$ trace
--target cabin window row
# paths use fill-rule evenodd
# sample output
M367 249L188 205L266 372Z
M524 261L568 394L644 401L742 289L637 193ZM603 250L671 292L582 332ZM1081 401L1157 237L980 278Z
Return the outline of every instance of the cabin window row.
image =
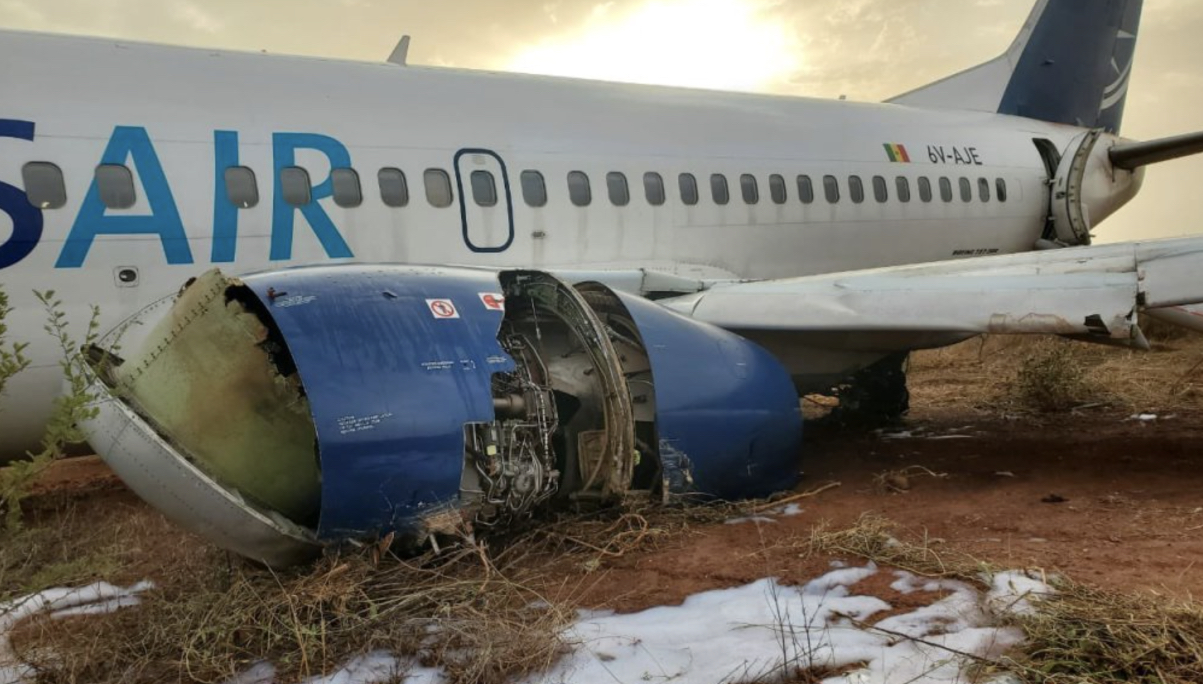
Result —
M960 201L1007 202L1008 188L1005 179L978 178L975 184L970 178L962 177L958 180ZM870 179L872 196L877 203L888 203L892 191L899 202L908 203L912 201L912 178L905 176L894 177L892 186L885 176L874 176ZM589 206L593 200L589 176L584 171L572 171L566 176L570 201L577 207ZM535 171L523 171L522 178L523 197L529 206L540 207L546 205L547 193L542 175ZM610 171L606 176L606 186L610 202L615 206L626 206L631 200L625 174ZM648 172L643 177L646 200L652 206L662 206L666 200L665 183L660 173ZM683 204L690 206L698 205L701 199L697 177L689 173L678 175L679 196ZM730 204L732 194L726 175L717 173L709 177L710 198L717 206ZM739 192L745 204L754 205L761 201L759 181L755 175L742 173L739 177ZM769 178L769 201L780 206L788 202L787 182L781 174L773 174ZM839 203L842 199L840 179L833 175L825 175L822 179L823 196L829 204ZM796 182L798 198L804 204L813 204L816 198L815 185L809 175L797 175ZM866 202L867 192L863 178L851 174L846 181L850 201L858 204ZM929 203L935 200L931 178L919 177L917 181L920 202ZM946 203L954 202L955 193L952 179L942 176L938 181L940 200Z
M30 162L23 167L23 180L29 201L38 208L53 209L65 206L67 199L62 170L49 162ZM129 209L137 202L133 173L125 165L99 165L94 173L99 200L110 209ZM982 201L1007 202L1008 190L1005 179L957 179L956 191L950 177L937 178L939 200L950 204L958 194L962 202ZM256 173L248 167L236 166L224 169L224 187L228 201L239 208L252 208L260 203ZM350 168L336 168L331 171L328 192L338 207L351 208L361 206L365 198L359 173ZM279 190L284 201L294 206L305 206L313 200L313 185L307 169L294 166L281 169ZM386 206L398 208L409 205L410 195L406 174L398 168L388 167L378 170L377 179L381 200ZM427 203L437 208L449 207L455 199L450 176L444 169L432 168L422 172ZM912 202L911 177L897 175L891 184L883 175L870 178L871 195L876 203L888 203L892 190L899 203ZM474 170L468 178L473 201L480 207L494 207L500 199L495 175L485 170ZM519 174L523 199L530 207L543 207L549 202L546 181L541 172L527 169ZM583 170L567 173L568 198L575 207L586 207L593 203L591 180ZM604 178L609 203L620 207L630 205L631 193L625 173L609 171ZM657 172L646 172L642 179L645 200L652 206L665 205L668 195L664 178ZM680 173L677 178L678 194L683 204L691 207L701 202L698 179L691 173ZM716 173L709 176L710 199L717 205L728 205L732 198L726 174ZM740 174L738 188L744 204L755 205L761 201L758 177L751 174ZM784 175L769 175L769 200L779 206L787 203L789 193ZM816 198L815 184L809 175L797 175L794 182L800 203L813 204ZM865 203L868 189L860 176L850 174L845 182L850 200L856 204ZM823 198L830 204L841 203L841 180L833 175L822 176ZM932 203L936 196L931 179L923 175L916 180L920 202Z

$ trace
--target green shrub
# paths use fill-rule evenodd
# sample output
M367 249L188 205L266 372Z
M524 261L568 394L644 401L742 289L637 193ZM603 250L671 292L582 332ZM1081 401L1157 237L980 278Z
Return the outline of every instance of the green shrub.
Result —
M94 306L81 344L71 336L61 300L57 298L54 291L34 292L46 311L47 319L44 330L58 342L62 356L60 364L68 389L54 400L54 408L38 453L28 453L29 459L18 461L0 469L0 511L4 511L4 527L10 530L20 529L22 522L20 503L37 477L55 461L63 457L66 446L85 441L77 423L95 416L97 410L91 405L93 398L88 391L91 376L80 349L96 342L99 336L99 309ZM0 391L6 381L29 365L29 359L24 356L25 345L15 344L6 349L3 337L7 330L0 320ZM7 298L0 295L0 319L11 311Z
M1074 344L1060 340L1047 340L1038 345L1021 361L1014 385L1014 397L1021 407L1042 412L1058 412L1067 411L1090 400L1098 392L1086 379L1087 367L1075 353Z

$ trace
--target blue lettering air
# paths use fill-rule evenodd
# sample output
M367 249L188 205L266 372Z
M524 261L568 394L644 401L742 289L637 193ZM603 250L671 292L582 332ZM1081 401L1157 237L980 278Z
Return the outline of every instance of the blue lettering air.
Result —
M215 182L213 225L213 236L211 256L212 263L231 263L235 261L238 229L238 209L230 200L225 179L225 169L240 165L239 144L238 132L233 131L215 131L214 136L215 164Z
M163 166L145 127L117 126L110 137L99 163L134 166L148 210L137 214L127 211L109 212L101 200L97 181L93 178L55 264L56 268L82 268L97 237L123 235L158 236L167 264L189 265L195 262L182 218ZM271 261L292 260L296 215L298 211L306 220L329 258L353 258L353 252L319 201L333 196L333 182L330 176L312 188L310 202L297 208L285 201L279 181L282 169L296 165L297 150L311 150L326 156L331 169L352 167L348 149L333 137L306 133L277 133L273 135L273 203L270 250ZM239 132L220 130L213 132L214 156L214 184L211 262L232 263L237 257L240 210L229 199L224 170L241 164ZM22 188L0 182L0 210L10 218L13 232L0 246L0 270L16 265L30 256L44 236L44 212L31 204ZM34 122L0 119L0 137L34 142Z
M12 224L12 232L10 237L0 245L0 270L24 260L34 249L42 237L44 222L42 211L30 204L24 191L11 185L0 182L0 210L10 217ZM34 141L35 127L33 122L0 119L0 138L10 138L28 141Z
M310 203L300 207L294 207L284 200L282 185L279 181L283 169L296 165L296 151L300 149L316 150L326 156L332 168L349 168L351 164L349 152L340 142L331 137L314 134L290 133L275 133L273 138L275 191L274 195L270 258L273 262L292 259L295 214L297 210L301 212L330 258L350 258L354 255L331 219L319 203L320 199L331 197L333 193L333 182L330 176L312 188Z
M158 235L168 264L193 264L193 259L180 215L158 157L145 128L120 126L115 129L100 163L122 165L132 161L137 170L151 213L147 215L108 214L100 196L97 181L93 180L56 264L56 268L77 268L82 266L96 237L100 235Z

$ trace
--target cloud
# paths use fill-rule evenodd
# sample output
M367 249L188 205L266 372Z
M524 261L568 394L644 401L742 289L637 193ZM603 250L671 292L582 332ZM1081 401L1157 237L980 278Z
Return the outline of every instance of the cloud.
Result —
M210 34L217 34L225 28L225 24L209 12L190 0L174 0L172 8L172 15L174 19L189 26L193 29Z

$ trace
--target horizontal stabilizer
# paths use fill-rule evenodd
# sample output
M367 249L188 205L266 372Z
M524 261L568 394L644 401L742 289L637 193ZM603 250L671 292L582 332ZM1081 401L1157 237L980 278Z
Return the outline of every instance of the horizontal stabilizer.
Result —
M1128 170L1134 170L1139 167L1203 153L1203 132L1189 134L1150 141L1119 144L1109 149L1109 156L1114 167Z

